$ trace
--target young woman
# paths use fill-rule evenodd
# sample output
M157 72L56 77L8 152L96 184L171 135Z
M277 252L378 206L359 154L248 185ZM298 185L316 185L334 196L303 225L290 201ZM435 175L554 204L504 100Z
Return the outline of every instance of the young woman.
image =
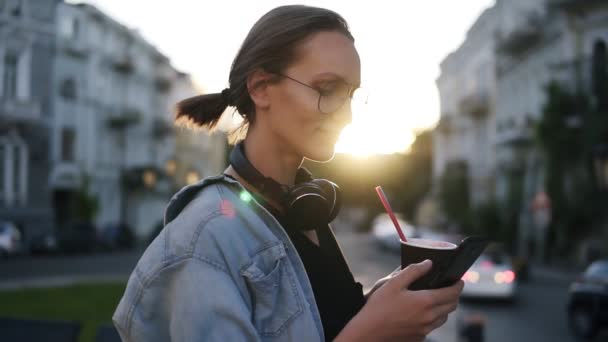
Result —
M339 211L340 199L338 186L326 180L315 179L300 166L304 158L319 161L331 160L340 131L351 121L351 99L360 84L360 60L346 22L341 16L329 10L303 6L284 6L270 11L255 24L244 41L232 65L228 88L221 92L187 99L178 104L177 118L194 126L212 129L228 106L235 107L244 119L246 134L231 153L231 165L224 173L183 189L174 196L166 209L164 229L144 253L131 276L124 295L113 317L114 323L124 341L383 341L387 340L422 341L427 334L444 323L449 313L456 309L463 282L440 290L408 291L408 285L431 268L430 262L413 265L380 280L369 294L364 294L360 284L355 281L328 224Z

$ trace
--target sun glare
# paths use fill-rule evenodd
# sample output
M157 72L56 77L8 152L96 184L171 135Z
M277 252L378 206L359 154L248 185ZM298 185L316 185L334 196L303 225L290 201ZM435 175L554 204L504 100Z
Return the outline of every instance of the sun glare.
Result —
M382 105L387 101L382 101L374 102L372 98L366 106L358 107L353 104L353 120L351 124L344 128L336 145L336 153L344 153L363 158L378 154L383 154L402 153L406 152L414 140L415 137L411 130L412 126L411 118L404 113L399 113L396 109L389 105Z

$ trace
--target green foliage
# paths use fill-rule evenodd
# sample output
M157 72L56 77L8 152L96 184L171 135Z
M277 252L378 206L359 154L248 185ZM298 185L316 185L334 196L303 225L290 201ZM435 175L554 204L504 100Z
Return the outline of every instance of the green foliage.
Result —
M501 214L501 208L496 201L489 201L476 207L471 210L471 215L470 224L465 227L463 233L467 235L480 235L485 236L494 241L499 241L504 242L508 240L511 233L508 225L504 224L503 218Z
M463 228L469 225L470 211L470 203L468 167L465 161L456 161L448 164L440 180L440 186L439 199L441 207L450 222L454 223Z
M73 203L74 209L74 213L77 219L83 220L87 222L92 222L95 218L98 212L99 208L99 202L98 198L94 195L90 193L89 184L90 186L90 180L88 176L85 176L83 182L82 186L76 193L75 198Z
M407 156L407 162L404 167L403 178L404 182L399 193L399 207L405 218L412 221L418 206L430 190L432 186L432 131L428 130L418 134L415 141L412 145L410 153Z
M382 155L374 155L364 158L360 158L345 154L337 154L332 161L325 163L319 163L305 160L304 166L312 172L315 177L330 179L339 185L342 191L344 205L362 207L368 210L367 218L360 229L364 230L369 228L369 224L376 215L385 211L375 191L375 187L380 185L387 195L395 211L401 212L407 220L412 220L419 204L431 188L432 174L432 131L425 131L418 134L408 154L397 153Z
M552 203L552 219L549 229L549 243L558 253L566 253L572 242L584 237L590 230L601 212L601 203L595 182L592 168L594 147L603 142L608 136L608 115L598 108L591 105L590 97L585 94L570 92L555 82L551 82L546 88L547 100L542 110L542 117L537 126L536 135L537 143L542 150L546 161L546 189Z

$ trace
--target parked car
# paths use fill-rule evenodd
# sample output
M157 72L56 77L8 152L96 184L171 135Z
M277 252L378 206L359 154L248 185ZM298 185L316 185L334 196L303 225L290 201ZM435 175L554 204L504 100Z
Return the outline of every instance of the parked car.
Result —
M0 221L0 257L6 257L15 255L21 253L22 249L22 239L21 232L19 231L14 223L7 221Z
M97 239L102 249L109 250L132 249L135 244L135 237L131 228L127 224L117 223L109 223L101 226L97 233Z
M385 213L381 213L372 220L372 234L374 239L381 247L398 252L400 251L400 239L396 229L389 215ZM399 213L395 214L395 215L406 237L415 237L416 229L405 221Z
M96 228L92 223L84 221L76 221L69 223L59 229L57 233L57 242L61 251L67 253L86 253L93 252L97 244L96 233Z
M32 238L29 244L29 250L31 254L46 254L55 253L59 251L59 243L57 237L55 233L51 231L46 233L35 236Z
M601 328L608 328L608 259L602 259L592 263L578 279L571 284L569 291L569 299L567 307L568 320L571 331L575 336L581 339L592 339L600 332Z
M516 276L511 259L498 245L490 245L480 256L462 278L465 283L461 296L463 298L478 298L499 299L514 300L516 296L516 291L517 287Z

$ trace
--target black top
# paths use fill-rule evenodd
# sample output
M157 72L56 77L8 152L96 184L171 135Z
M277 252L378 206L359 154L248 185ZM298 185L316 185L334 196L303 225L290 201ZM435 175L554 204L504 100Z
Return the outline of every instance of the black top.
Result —
M364 306L365 300L361 284L355 281L332 231L328 225L316 229L319 241L318 246L300 231L292 229L285 225L286 220L279 212L256 197L265 208L271 212L284 227L302 260L312 287L316 303L320 313L326 341L333 340L358 311Z

